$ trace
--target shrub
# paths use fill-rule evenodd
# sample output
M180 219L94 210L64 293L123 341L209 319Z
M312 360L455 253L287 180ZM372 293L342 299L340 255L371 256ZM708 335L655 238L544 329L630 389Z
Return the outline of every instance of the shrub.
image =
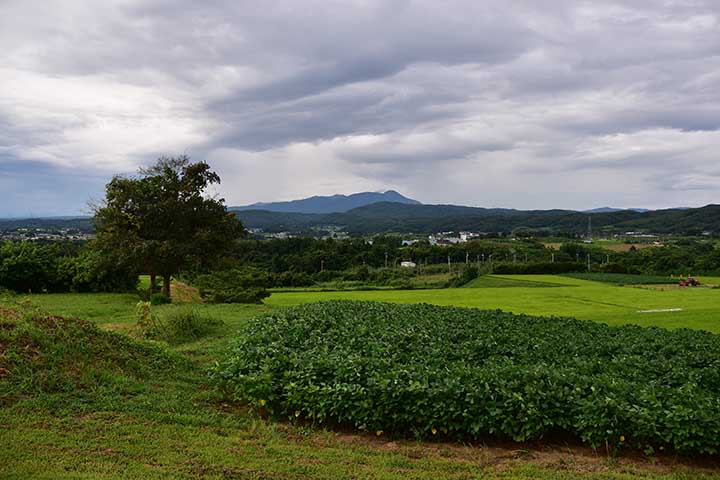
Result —
M477 267L473 266L465 266L462 270L459 276L452 278L447 286L451 287L460 287L470 282L478 277L479 271Z
M181 306L166 310L160 316L153 312L150 302L138 302L136 309L136 327L140 335L145 338L165 341L171 343L180 343L201 338L216 329L222 322L211 317L203 315L195 309L189 306Z
M215 330L218 326L222 325L222 321L216 319L202 314L196 309L189 306L182 306L165 311L162 317L165 330L164 339L172 343L180 343L186 341L196 340L205 336Z
M150 339L161 338L164 334L165 328L157 316L152 311L150 302L141 301L136 304L135 313L136 326L135 327L139 336Z
M490 435L524 441L560 433L580 438L593 446L671 448L686 453L717 454L720 447L720 336L699 331L650 328L631 326L613 327L598 323L564 318L545 318L499 312L426 305L400 305L369 302L334 301L301 306L252 320L212 374L219 386L236 400L251 402L278 416L302 417L318 423L352 426L361 430L430 437L437 433L448 437L477 439Z
M306 273L302 272L286 271L274 276L273 285L277 287L303 287L313 285L314 281L312 277Z
M236 269L199 276L195 282L203 298L210 303L260 303L271 294L267 291L270 281L269 276L264 272L254 269Z
M154 306L172 303L172 299L166 296L161 293L154 293L149 296L149 300L150 304Z

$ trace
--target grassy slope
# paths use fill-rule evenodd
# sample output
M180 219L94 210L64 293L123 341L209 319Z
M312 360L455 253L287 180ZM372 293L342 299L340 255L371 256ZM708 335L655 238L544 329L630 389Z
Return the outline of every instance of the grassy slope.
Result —
M613 324L635 323L644 326L658 326L668 328L690 328L703 329L713 332L720 332L720 291L706 288L657 290L625 287L558 276L539 275L507 276L503 275L495 278L516 281L550 283L560 285L554 288L521 287L513 288L472 288L437 290L399 291L296 293L274 293L266 302L272 306L286 306L328 299L346 299L386 301L400 303L426 303L496 309L528 314L569 316ZM681 312L637 313L642 310L671 309L682 308ZM700 279L711 283L714 279Z

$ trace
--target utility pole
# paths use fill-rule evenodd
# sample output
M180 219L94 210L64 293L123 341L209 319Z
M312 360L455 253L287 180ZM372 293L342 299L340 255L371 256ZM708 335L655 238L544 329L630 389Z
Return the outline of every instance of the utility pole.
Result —
M589 252L587 255L587 268L588 272L590 272L591 258Z
M385 252L385 268L389 267L388 266L388 252Z
M450 274L451 272L451 259L449 254L447 258L448 264L448 270Z
M470 253L466 252L466 262L464 263L468 264L469 262L469 254Z

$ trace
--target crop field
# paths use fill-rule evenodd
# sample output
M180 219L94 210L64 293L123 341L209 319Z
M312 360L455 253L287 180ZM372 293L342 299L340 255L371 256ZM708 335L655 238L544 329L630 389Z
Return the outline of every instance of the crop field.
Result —
M555 433L581 439L594 447L653 449L710 454L718 453L720 442L720 336L698 331L650 329L630 325L612 327L589 321L507 314L502 312L426 305L401 305L373 302L333 301L305 305L252 320L213 375L235 399L252 403L274 415L353 427L381 435L394 433L422 438L438 436L473 440L494 435L523 442Z
M455 289L391 291L379 291L279 293L272 295L265 303L274 306L287 306L317 301L342 299L359 300L373 300L397 303L425 303L491 309L500 309L510 312L550 316L564 316L607 323L611 325L632 324L670 328L691 328L720 333L720 290L702 287L696 288L678 288L666 290L646 289L551 275L503 275L501 276L481 277L467 288ZM704 284L720 284L715 278L699 278ZM509 288L489 288L495 281Z

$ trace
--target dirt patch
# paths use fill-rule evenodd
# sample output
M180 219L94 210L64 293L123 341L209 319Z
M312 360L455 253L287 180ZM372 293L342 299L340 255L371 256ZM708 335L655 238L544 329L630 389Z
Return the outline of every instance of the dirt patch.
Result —
M414 440L396 439L389 439L372 435L364 435L340 432L327 436L314 436L306 437L291 434L292 427L287 426L286 434L289 439L299 442L310 442L320 448L330 448L345 445L352 447L368 447L405 456L410 459L438 458L493 468L501 471L522 465L531 464L539 467L588 473L604 473L622 470L628 472L670 473L690 470L694 472L717 473L720 469L720 458L688 459L672 454L660 453L649 458L640 452L624 452L619 456L614 456L603 450L594 450L584 445L536 442L524 444L491 440L480 443L462 444L451 442L418 442Z
M13 310L5 308L0 306L0 319L16 320L20 317L19 313Z
M179 281L174 281L171 285L171 296L173 303L203 303L203 302L198 289Z
M121 333L127 333L132 330L132 326L125 323L107 323L100 326L106 330Z
M66 329L72 324L85 326L89 326L91 323L78 319L49 315L37 315L31 320L45 330L54 331L62 329Z
M16 328L16 324L12 322L8 321L4 321L0 322L0 331L10 332Z

